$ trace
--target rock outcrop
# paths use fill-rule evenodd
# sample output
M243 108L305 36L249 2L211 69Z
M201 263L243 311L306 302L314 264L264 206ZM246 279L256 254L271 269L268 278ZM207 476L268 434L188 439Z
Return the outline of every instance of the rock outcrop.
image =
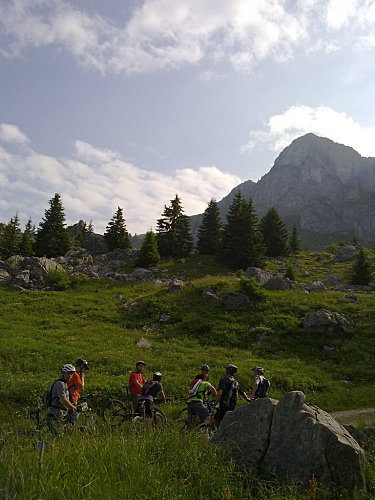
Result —
M307 313L303 321L303 327L305 330L323 332L334 333L346 333L351 330L354 326L354 321L350 318L344 315L340 314L336 312L333 312L323 309L315 311Z
M304 488L308 488L311 480L317 481L318 486L345 491L350 495L366 489L364 452L349 432L328 414L316 406L306 403L304 394L299 391L293 391L284 396L279 402L268 398L257 400L226 414L212 441L216 444L228 446L237 460L248 465L259 467L265 477L274 478L287 483L296 483Z

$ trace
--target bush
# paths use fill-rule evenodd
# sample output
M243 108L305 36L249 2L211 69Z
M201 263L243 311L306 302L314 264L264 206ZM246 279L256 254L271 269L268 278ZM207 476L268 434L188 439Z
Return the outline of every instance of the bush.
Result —
M266 296L265 292L260 284L253 278L242 278L240 281L240 292L248 296L251 302L260 302L265 300Z
M64 290L69 287L71 283L69 278L65 271L59 269L49 270L48 272L45 279L47 286L51 287L52 289L57 290L59 291Z
M296 280L295 279L295 276L293 268L290 266L288 266L285 272L284 277L290 279L292 281Z

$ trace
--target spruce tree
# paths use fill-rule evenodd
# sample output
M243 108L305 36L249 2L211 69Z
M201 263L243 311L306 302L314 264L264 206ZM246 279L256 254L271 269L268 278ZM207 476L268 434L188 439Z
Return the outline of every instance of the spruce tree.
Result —
M108 244L110 250L121 249L126 249L131 248L130 234L127 231L124 217L122 208L118 206L117 210L112 218L109 222L106 228L106 232L104 233L104 237Z
M157 243L156 236L154 232L150 230L146 234L141 247L138 257L137 262L137 266L142 267L151 267L156 265L160 260L160 255L158 249Z
M176 193L175 198L171 202L170 206L165 206L161 217L157 222L157 243L160 254L163 258L178 258L188 256L191 252L193 248L193 241L190 229L189 219L183 212L181 201Z
M220 257L223 263L235 269L245 269L249 266L262 266L264 259L265 247L258 226L258 219L251 199L245 200L239 191L235 196L227 214L227 222L224 228Z
M272 257L285 256L288 251L288 232L275 207L268 210L260 222L260 228L266 248L266 256Z
M373 278L373 274L372 272L370 263L366 254L362 248L361 248L352 269L352 275L351 284L356 285L367 285L371 282Z
M299 238L297 228L295 224L294 223L292 230L289 241L289 247L291 252L295 254L301 251L301 242Z
M31 218L30 218L27 223L24 231L22 235L20 246L20 254L25 257L34 255L35 235L36 234L35 227L32 223Z
M35 251L38 256L55 257L63 255L70 249L70 238L65 228L65 214L60 195L56 192L54 196L49 202L50 206L47 210L46 208L44 217L39 225L37 232L35 244Z
M203 215L202 222L197 232L197 247L200 254L211 255L217 254L221 244L223 227L217 202L212 199L209 203Z
M13 255L19 254L21 239L21 232L18 215L17 213L15 216L11 218L7 225L4 228L2 232L1 243L0 250L1 248L1 255L3 259L6 259Z

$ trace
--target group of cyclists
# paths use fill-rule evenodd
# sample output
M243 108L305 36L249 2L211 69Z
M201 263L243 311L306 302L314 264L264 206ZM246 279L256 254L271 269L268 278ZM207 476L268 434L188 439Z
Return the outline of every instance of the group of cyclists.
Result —
M202 425L214 423L218 425L228 411L233 411L236 407L238 396L242 396L247 402L267 396L270 385L269 381L264 375L264 370L261 366L252 368L254 378L251 393L247 394L241 387L235 376L239 368L233 364L227 364L223 375L219 382L217 389L209 382L210 367L206 364L201 367L201 371L191 380L188 393L187 407L190 415L198 418ZM61 367L60 378L53 383L49 390L48 413L48 419L57 420L64 416L74 422L79 400L84 387L85 373L90 369L87 360L79 358L75 365L66 364ZM130 374L128 382L130 397L135 415L139 414L140 405L144 407L145 416L149 418L153 417L153 403L156 398L166 402L165 393L161 381L163 375L159 372L155 372L150 380L146 380L143 374L146 364L143 360L136 361L135 368ZM217 407L215 415L211 416L205 400L209 394L216 401Z

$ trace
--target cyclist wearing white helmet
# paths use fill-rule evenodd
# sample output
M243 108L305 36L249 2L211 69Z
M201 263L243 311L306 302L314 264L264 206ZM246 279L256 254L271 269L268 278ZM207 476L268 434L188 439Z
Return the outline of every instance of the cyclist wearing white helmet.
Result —
M69 401L69 392L67 383L70 379L75 371L75 367L71 364L64 364L61 368L60 378L54 382L51 388L51 401L48 407L48 416L50 420L56 420L67 415L68 410L75 412L77 407Z

